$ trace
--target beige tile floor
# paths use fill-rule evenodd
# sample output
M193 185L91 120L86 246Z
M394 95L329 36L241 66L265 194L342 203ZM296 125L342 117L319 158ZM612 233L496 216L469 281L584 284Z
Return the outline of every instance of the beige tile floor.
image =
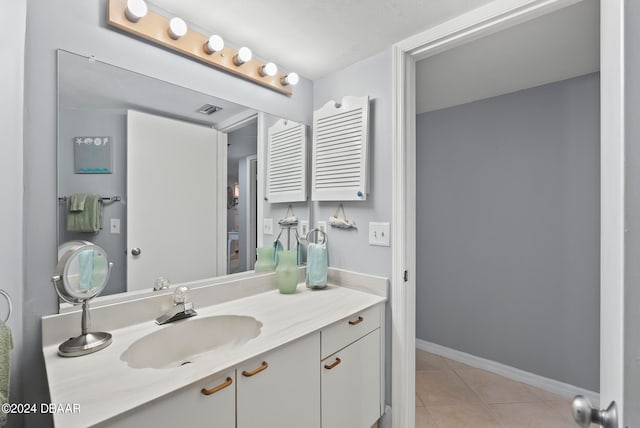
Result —
M498 428L577 428L571 416L570 400L537 388L433 354L417 349L416 354L416 428Z

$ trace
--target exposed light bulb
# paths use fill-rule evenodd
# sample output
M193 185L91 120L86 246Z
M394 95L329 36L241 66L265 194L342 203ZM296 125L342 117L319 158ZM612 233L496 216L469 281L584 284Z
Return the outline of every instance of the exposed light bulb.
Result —
M239 66L251 60L252 56L252 54L251 50L247 47L241 47L238 51L238 53L234 56L233 61L236 66Z
M148 10L147 6L144 0L127 0L126 8L125 13L126 18L131 22L137 22L141 19L147 14Z
M204 49L207 54L212 54L216 52L221 51L224 47L224 41L221 36L217 35L212 35L204 45Z
M178 17L175 17L170 20L169 25L168 32L171 38L175 40L179 39L186 34L188 29L187 25L184 20Z
M259 68L259 72L260 76L264 77L267 76L271 77L275 76L278 70L277 65L271 62L268 63L264 65L263 65Z
M292 72L282 78L281 82L284 86L288 86L289 85L293 86L297 85L299 81L299 77L297 73L293 72Z

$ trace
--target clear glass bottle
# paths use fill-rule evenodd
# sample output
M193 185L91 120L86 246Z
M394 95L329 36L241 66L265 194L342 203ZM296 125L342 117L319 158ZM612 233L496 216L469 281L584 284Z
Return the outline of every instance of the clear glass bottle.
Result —
M273 247L265 247L256 249L257 255L257 260L254 267L255 272L273 272L276 267Z
M298 268L296 263L297 259L297 251L285 250L278 253L279 259L276 269L276 277L279 290L281 294L290 294L296 291L298 280Z

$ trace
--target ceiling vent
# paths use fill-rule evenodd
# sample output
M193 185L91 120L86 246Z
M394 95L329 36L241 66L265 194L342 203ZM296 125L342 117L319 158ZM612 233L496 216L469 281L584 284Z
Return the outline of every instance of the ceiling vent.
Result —
M205 104L197 110L195 110L199 113L206 115L211 115L223 109L220 107L209 104Z

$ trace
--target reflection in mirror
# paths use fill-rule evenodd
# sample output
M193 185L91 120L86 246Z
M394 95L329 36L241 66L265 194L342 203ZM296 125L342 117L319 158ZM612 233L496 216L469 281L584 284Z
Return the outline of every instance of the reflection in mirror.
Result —
M255 248L261 244L267 246L274 240L274 235L262 235L262 219L257 217L260 210L277 221L285 214L286 207L257 200L263 181L258 172L261 167L257 140L260 128L260 113L241 105L65 51L58 51L58 243L75 240L90 240L110 253L114 267L103 295L135 290L152 290L161 276L172 285L179 283L252 270L256 259ZM160 145L152 145L165 135L153 128L142 135L153 135L145 149L129 140L136 114L157 118L174 130L184 124L213 132L217 140L215 157L207 167L189 167L189 163L177 166L192 151L186 149L187 140L177 137L172 140L174 152L160 152ZM204 200L215 200L215 234L205 238L201 228L192 225L193 207ZM203 171L210 171L216 183L204 190L187 189L158 182L162 177L172 184L175 178ZM181 272L167 269L185 264L176 260L178 253L191 260L199 253L207 257L206 269L185 269ZM131 280L132 265L151 259L157 260L139 279ZM136 237L134 211L140 223L151 226L144 239ZM307 202L294 204L299 217L308 220ZM263 126L270 126L280 118L262 114ZM78 201L84 202L84 210L76 211ZM146 179L147 187L132 190ZM169 220L161 219L161 213L170 212ZM156 252L173 250L160 258ZM202 250L200 244L207 244L214 249ZM135 198L131 193L136 191L146 196ZM159 164L162 157L170 164Z
M64 357L77 357L98 351L108 346L112 340L111 334L104 332L90 332L89 301L103 290L108 282L113 263L108 261L107 255L103 249L87 241L71 241L61 244L58 249L59 259L56 269L56 274L52 278L52 282L60 298L71 304L82 304L81 335L69 339L61 344L58 349L58 354Z
M59 259L56 271L56 285L58 293L63 300L73 304L80 303L99 294L107 284L113 264L108 261L106 253L99 247L87 241L69 241L59 246Z
M227 273L235 273L253 269L256 258L257 226L256 222L257 210L257 120L251 120L228 133L227 202L227 231L228 241L227 254Z

